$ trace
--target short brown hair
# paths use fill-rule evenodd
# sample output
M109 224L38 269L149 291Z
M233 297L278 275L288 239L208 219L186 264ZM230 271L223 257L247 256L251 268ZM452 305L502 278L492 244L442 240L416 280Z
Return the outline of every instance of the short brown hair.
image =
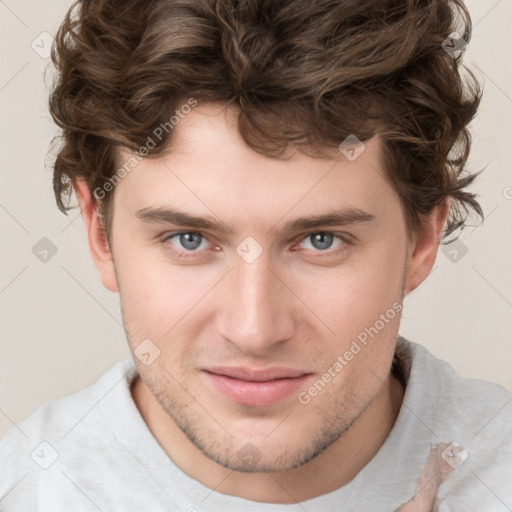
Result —
M61 144L54 163L54 191L59 209L67 213L73 184L79 179L85 180L91 193L115 175L117 148L127 148L138 153L158 125L162 126L187 98L238 106L238 130L249 148L278 159L289 144L322 152L321 147L336 147L352 133L364 142L377 134L383 141L385 163L391 184L399 195L410 233L419 230L422 218L448 198L452 198L445 236L464 226L471 210L483 216L475 195L466 190L476 176L465 169L471 141L467 127L479 105L481 90L474 76L467 69L463 77L460 55L448 52L445 42L456 29L463 41L470 42L471 20L462 0L91 0L75 2L68 12L55 38L52 59L58 73L49 101L51 115L62 130ZM112 192L97 202L109 235ZM172 130L166 130L148 156L163 154L172 136Z

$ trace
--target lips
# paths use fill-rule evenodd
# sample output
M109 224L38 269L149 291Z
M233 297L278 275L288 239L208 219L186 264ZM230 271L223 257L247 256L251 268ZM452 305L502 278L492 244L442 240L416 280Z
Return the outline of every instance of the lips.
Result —
M233 379L256 382L262 382L288 378L294 378L301 377L307 373L299 370L282 368L277 367L258 370L241 367L215 367L205 370L214 374L233 378Z
M204 375L212 388L237 404L252 406L268 406L282 401L297 391L312 374L301 370L278 367L263 369L254 369L242 367L214 367L203 370Z

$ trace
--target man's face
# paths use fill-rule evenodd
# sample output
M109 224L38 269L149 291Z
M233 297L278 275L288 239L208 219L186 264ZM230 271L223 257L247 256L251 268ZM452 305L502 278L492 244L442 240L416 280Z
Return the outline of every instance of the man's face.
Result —
M142 381L161 406L199 450L222 465L240 470L282 470L298 466L313 458L338 438L374 399L389 373L397 335L406 269L408 238L399 199L385 178L379 140L368 141L364 152L353 162L339 152L330 159L315 159L297 152L290 159L281 161L264 157L247 148L235 128L233 112L211 104L195 108L175 129L172 154L156 160L146 158L116 186L112 232L115 270L129 346L139 354L148 365L135 358ZM150 215L152 209L168 209L218 224L206 227L166 223L161 215ZM319 225L293 225L294 221L341 212L342 216L334 225L325 220Z

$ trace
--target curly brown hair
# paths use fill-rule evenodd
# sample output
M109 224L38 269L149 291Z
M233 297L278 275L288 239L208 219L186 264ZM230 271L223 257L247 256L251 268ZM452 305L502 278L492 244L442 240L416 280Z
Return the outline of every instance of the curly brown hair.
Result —
M475 178L466 168L471 141L467 126L476 113L482 92L473 74L461 66L461 56L447 50L455 45L452 33L458 31L460 41L470 41L471 20L462 0L79 0L71 6L55 38L52 59L57 71L49 103L51 115L63 132L53 142L62 142L53 165L53 187L59 209L66 214L76 180L85 180L92 194L115 175L117 149L128 148L136 155L158 156L168 149L173 130L164 130L149 154L145 149L149 136L190 98L238 107L238 130L249 148L273 158L280 158L289 144L322 155L322 148L333 148L353 133L363 142L377 135L383 140L385 166L391 183L400 197L410 234L419 231L422 219L436 206L451 198L445 237L466 224L470 210L484 216L475 195L466 190ZM112 192L99 199L93 194L105 223L106 236L110 234Z

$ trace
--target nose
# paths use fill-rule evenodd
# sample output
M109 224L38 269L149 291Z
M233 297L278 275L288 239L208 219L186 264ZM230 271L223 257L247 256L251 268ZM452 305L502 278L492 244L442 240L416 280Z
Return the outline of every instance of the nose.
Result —
M259 356L268 355L276 346L291 338L294 330L293 301L294 297L290 290L284 285L275 269L271 267L268 257L264 251L254 262L248 263L241 258L235 258L234 267L222 284L221 293L219 300L217 319L217 327L220 334L248 355Z

